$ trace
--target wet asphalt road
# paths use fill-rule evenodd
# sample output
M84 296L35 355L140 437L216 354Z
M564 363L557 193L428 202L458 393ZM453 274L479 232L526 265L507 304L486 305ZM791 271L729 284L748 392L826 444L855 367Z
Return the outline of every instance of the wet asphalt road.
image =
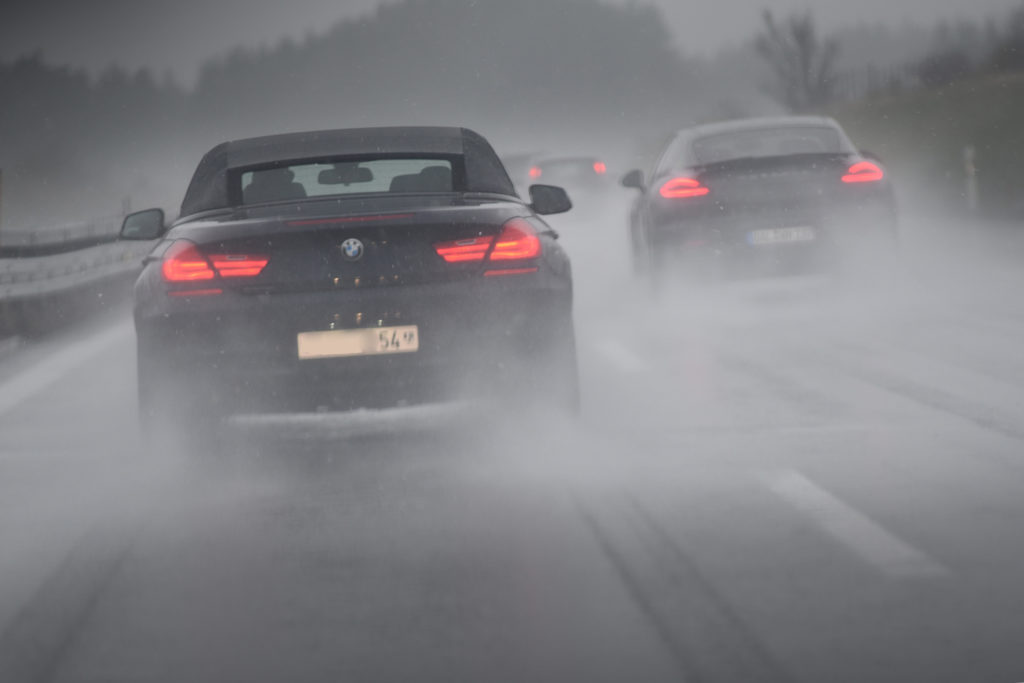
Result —
M673 290L656 297L627 281L624 265L586 249L569 225L563 238L579 250L577 317L585 410L577 422L474 405L417 408L385 413L235 422L226 449L165 455L140 441L135 425L133 336L125 311L0 356L0 681L108 682L223 681L1024 681L1024 307L1018 262L1003 234L981 241L955 235L939 248L921 225L907 237L913 249L896 272L839 278L798 277Z

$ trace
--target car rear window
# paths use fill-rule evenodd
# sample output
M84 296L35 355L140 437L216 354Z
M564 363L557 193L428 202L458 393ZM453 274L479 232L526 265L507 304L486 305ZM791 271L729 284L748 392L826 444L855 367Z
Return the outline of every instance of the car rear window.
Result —
M379 158L375 159L345 159L298 163L290 165L248 170L240 174L239 181L243 205L317 197L372 193L449 193L456 190L453 169L453 160L436 158Z
M800 154L831 153L845 153L851 151L845 139L838 130L825 126L784 126L786 127L754 129L721 133L696 139L692 142L694 156L699 164L708 164L743 158L759 158Z

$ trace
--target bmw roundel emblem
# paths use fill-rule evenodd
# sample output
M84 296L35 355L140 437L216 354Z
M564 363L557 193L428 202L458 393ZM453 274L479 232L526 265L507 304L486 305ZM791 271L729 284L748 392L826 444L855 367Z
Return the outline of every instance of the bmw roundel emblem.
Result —
M364 253L364 245L359 239L353 238L348 238L339 246L345 258L349 261L357 261L361 259Z

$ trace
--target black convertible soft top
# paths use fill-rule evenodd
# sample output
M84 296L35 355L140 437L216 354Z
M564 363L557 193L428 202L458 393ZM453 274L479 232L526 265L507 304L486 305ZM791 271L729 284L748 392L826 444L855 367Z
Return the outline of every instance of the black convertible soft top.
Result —
M513 185L493 148L481 135L465 128L420 126L416 127L386 127L328 130L257 137L223 143L210 150L200 162L192 178L181 207L181 217L207 211L232 207L229 189L229 176L232 171L251 167L333 157L381 154L424 154L462 156L467 176L464 191L516 195Z

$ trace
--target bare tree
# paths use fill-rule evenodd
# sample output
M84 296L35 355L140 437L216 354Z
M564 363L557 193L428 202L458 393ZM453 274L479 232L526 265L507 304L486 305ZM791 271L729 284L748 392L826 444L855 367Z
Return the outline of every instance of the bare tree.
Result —
M774 92L778 99L794 112L812 111L826 104L831 100L835 84L835 68L840 44L833 38L822 39L817 32L811 11L789 15L783 24L778 23L770 9L763 12L763 26L755 42L756 50L770 65L776 77Z

